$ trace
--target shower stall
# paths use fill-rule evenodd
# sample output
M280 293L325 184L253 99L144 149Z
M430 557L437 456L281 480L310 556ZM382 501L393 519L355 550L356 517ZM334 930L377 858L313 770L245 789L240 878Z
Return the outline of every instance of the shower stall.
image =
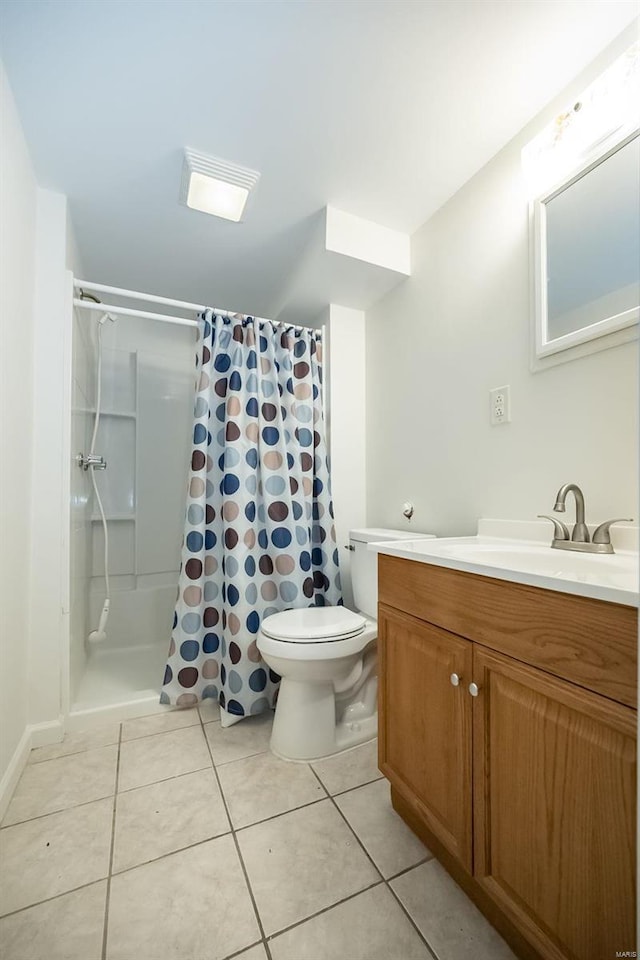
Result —
M194 440L194 403L196 380L197 315L207 307L74 279L73 288L71 435L71 500L69 622L69 723L80 728L89 718L138 716L167 708L159 703L171 639L179 578L189 471ZM299 336L306 328L285 326ZM238 317L216 309L218 317Z
M178 579L193 410L197 305L190 305L183 322L160 322L154 313L137 302L141 295L77 281L74 285L72 432L72 453L75 463L71 473L70 612L69 690L72 713L105 712L126 705L148 712L157 704L170 637ZM104 634L96 634L105 602L105 530L92 482L92 471L104 508L108 540L110 608ZM107 463L104 470L85 464L94 433L97 397L100 401L100 417L93 452ZM116 309L92 299L81 300L80 289L96 291ZM98 387L99 352L101 361L100 393ZM100 326L106 312L112 316Z

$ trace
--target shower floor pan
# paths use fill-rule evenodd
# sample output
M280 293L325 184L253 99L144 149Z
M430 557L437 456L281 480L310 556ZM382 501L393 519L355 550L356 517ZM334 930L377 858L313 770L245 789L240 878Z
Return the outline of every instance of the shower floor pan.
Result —
M159 696L169 644L163 644L117 647L92 650L79 686L76 699L71 708L69 719L71 729L74 720L85 721L95 714L96 720L126 718L153 712L156 705L160 713L167 709L159 704Z

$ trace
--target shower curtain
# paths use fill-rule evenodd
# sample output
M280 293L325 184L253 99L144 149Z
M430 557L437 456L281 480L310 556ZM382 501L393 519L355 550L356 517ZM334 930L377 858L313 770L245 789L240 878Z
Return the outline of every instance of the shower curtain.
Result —
M226 316L209 310L200 316L197 358L199 381L196 391L192 452L178 598L160 702L186 707L213 697L232 718L258 714L273 707L279 679L262 660L255 640L262 620L271 614L296 607L342 604L322 404L322 345L320 331L300 330L241 315Z

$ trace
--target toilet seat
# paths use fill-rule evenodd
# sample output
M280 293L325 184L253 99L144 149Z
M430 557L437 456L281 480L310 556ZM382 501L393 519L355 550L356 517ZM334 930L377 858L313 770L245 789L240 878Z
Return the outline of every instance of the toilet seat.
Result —
M377 622L343 607L314 607L281 612L265 618L260 627L257 646L261 653L293 661L330 660L347 656L360 652L377 637Z
M326 642L335 642L358 636L365 630L367 621L365 617L342 606L333 607L312 607L285 611L266 617L261 626L262 633L269 638L286 643L303 644L314 644Z

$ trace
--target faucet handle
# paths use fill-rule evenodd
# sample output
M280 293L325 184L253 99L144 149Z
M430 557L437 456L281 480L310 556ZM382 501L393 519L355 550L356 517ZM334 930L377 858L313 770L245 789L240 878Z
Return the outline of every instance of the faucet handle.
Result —
M632 518L618 518L609 520L599 525L593 533L592 542L598 544L610 544L610 528L612 524L623 522L632 522Z
M562 522L548 515L538 515L539 518L548 519L554 524L554 539L559 540L570 540L570 533L568 527Z

